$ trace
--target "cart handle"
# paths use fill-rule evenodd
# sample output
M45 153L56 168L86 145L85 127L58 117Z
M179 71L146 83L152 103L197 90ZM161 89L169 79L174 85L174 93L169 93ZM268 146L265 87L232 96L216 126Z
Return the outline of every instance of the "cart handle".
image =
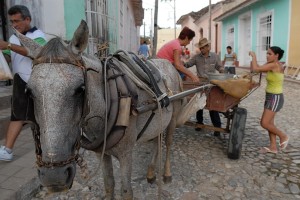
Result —
M206 89L209 89L215 85L212 84L206 84L192 89L181 92L177 94L173 95L169 97L170 102L180 99L181 99L191 94L194 94L198 92L203 91ZM158 108L158 104L155 102L150 104L136 108L136 113L139 114L152 110L154 110Z

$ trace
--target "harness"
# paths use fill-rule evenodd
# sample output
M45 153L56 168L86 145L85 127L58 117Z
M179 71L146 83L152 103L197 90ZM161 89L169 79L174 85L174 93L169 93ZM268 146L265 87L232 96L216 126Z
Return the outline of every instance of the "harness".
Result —
M96 151L105 146L105 150L108 150L118 143L124 135L127 127L129 124L129 118L131 114L135 114L138 100L138 96L136 83L126 73L122 67L122 62L125 60L131 60L123 55L117 54L106 59L107 65L103 66L107 69L106 80L109 87L104 89L109 93L108 97L108 108L109 116L107 120L107 131L108 135L105 137L99 137L91 141L88 137L88 133L84 134L77 138L74 146L75 150L75 154L65 161L57 162L44 162L42 159L42 151L40 141L40 133L38 124L33 125L33 136L35 141L37 164L40 167L48 167L63 166L76 161L78 165L82 168L83 164L83 159L80 157L79 152L80 147L90 150ZM138 83L148 90L152 90L151 94L155 94L157 100L159 100L161 107L165 107L169 105L169 100L166 94L162 93L159 88L156 80L153 76L147 65L140 60L134 53L132 56L134 60L140 68L141 72L137 73L140 75L142 73L146 74L146 83ZM82 58L70 57L66 58L60 57L54 59L43 57L33 60L33 67L38 64L45 63L65 63L80 67L83 71L85 84L87 84L88 73L89 73ZM91 110L89 108L89 96L88 92L85 92L83 110L80 125L83 133L86 128L89 124L88 121L93 118L98 116L91 114ZM153 111L139 134L137 140L141 137L153 118L155 113ZM127 61L126 65L129 65Z

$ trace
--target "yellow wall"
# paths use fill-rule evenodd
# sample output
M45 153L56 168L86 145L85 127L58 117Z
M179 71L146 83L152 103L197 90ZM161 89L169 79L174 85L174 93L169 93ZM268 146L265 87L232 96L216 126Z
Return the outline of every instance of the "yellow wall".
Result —
M162 29L158 30L157 37L157 51L166 43L174 39L175 39L175 33L174 29L169 28L167 29ZM179 34L181 30L182 29L176 29L176 38L178 38Z
M298 0L291 0L292 3L291 8L291 13L290 32L289 51L288 60L288 64L291 66L295 65L296 66L300 66L300 25L299 21L300 17L300 11L299 13L300 7L300 1Z

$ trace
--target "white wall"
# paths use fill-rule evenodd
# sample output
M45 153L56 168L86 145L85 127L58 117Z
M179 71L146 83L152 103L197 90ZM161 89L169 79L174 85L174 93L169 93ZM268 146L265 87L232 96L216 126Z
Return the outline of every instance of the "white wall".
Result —
M51 35L55 35L64 38L66 34L64 16L64 1L62 0L40 0L36 1L36 0L32 1L24 0L6 0L8 9L12 6L15 5L24 5L28 8L31 13L32 17L32 22L31 24L46 33L47 40L48 39L55 37Z
M42 18L41 26L40 28L46 33L46 37L49 39L55 36L52 35L54 35L63 38L65 38L66 32L65 26L64 9L64 1L62 0L42 0L42 6L41 8L42 12L41 20Z

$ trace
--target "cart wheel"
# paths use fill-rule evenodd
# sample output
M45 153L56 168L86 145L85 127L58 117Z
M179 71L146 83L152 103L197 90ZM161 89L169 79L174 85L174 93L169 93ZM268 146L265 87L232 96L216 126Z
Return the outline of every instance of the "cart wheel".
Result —
M245 130L245 126L247 115L247 111L245 108L236 107L233 111L234 114L232 122L231 127L229 138L228 147L228 158L233 159L239 159L241 153L242 147L242 143L244 135Z

